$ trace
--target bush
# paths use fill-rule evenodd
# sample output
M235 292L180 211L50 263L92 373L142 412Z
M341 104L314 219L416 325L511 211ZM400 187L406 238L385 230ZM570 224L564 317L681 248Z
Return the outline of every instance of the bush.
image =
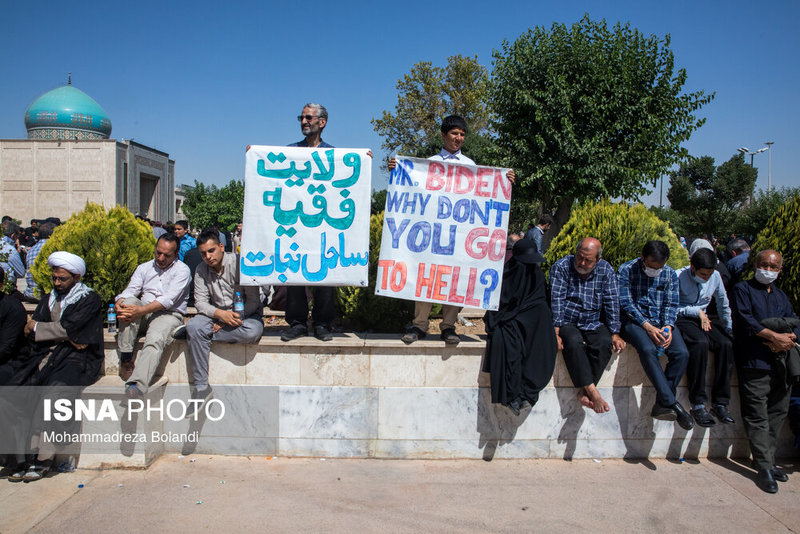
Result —
M675 269L688 265L689 261L688 254L668 225L641 204L630 206L624 203L611 203L607 199L596 203L589 202L573 210L569 220L552 242L545 255L546 269L560 258L573 253L579 240L585 237L595 237L601 241L603 248L603 258L616 269L624 262L639 257L645 243L650 240L660 240L665 242L670 250L670 257L667 264Z
M800 232L800 193L788 200L772 217L753 243L750 261L754 261L757 252L767 249L777 250L783 256L783 267L777 285L787 294L796 312L800 307L800 241L796 238Z
M371 216L370 225L369 270L369 284L366 288L362 287L339 287L338 292L338 303L340 314L348 327L357 330L369 330L377 332L401 332L412 319L413 311L413 302L375 295L375 284L377 277L377 268L381 243L381 237L385 213L381 212Z
M67 251L82 257L86 263L87 272L82 281L98 293L104 303L108 303L127 286L134 270L141 263L153 259L155 240L151 227L145 222L138 220L126 208L117 206L107 213L102 206L88 202L85 209L69 218L63 225L57 227L35 260L33 268L33 276L42 294L48 293L52 288L51 270L47 264L47 257L54 251Z

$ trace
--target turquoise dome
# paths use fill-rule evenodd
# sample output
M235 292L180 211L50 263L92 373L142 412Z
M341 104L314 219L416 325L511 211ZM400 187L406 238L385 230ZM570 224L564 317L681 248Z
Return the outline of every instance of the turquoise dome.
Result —
M36 99L28 108L25 115L25 125L30 139L108 139L112 128L110 119L101 106L93 99L82 91L70 85L66 85L45 93Z

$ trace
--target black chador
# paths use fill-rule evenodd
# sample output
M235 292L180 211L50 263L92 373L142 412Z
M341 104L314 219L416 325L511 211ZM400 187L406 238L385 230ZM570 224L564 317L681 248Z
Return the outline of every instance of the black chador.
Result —
M554 371L557 347L551 312L546 301L546 285L544 275L538 264L543 260L530 239L521 239L514 245L511 257L505 265L498 311L488 311L485 318L487 341L483 370L490 373L492 402L508 406L517 416L525 401L533 405L537 402L539 393L549 382Z

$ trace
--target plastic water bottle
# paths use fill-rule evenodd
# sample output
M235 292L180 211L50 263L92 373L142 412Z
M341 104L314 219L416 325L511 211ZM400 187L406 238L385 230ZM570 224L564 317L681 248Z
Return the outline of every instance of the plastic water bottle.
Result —
M236 291L234 298L233 307L233 311L238 314L240 319L244 319L244 299L240 291Z
M664 355L665 353L665 348L662 346L658 346L657 351L657 356L660 357ZM662 333L665 337L669 337L670 332L668 327L664 327L662 331Z
M113 334L117 333L117 316L114 304L109 304L107 313L108 333Z

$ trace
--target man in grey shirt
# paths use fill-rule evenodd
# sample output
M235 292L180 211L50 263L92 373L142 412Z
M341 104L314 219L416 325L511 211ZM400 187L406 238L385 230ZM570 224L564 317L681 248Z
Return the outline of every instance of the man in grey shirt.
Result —
M212 389L208 383L209 354L212 341L231 343L257 343L263 334L262 306L258 286L240 286L239 262L236 254L224 252L218 233L214 231L203 231L197 239L197 247L203 261L197 268L194 279L194 297L198 315L188 321L185 329L188 340L188 354L193 378L192 399L210 400ZM238 291L244 299L244 311L243 316L233 310L235 295ZM199 410L200 405L194 403L195 410Z
M163 351L172 340L171 334L174 329L183 323L187 305L191 276L189 268L178 259L179 239L173 234L164 234L156 241L155 258L138 266L126 288L115 300L119 323L118 348L120 355L120 376L126 383L126 393L129 398L140 398L147 390L159 364ZM142 332L146 335L143 348L134 367L133 352L136 341Z

